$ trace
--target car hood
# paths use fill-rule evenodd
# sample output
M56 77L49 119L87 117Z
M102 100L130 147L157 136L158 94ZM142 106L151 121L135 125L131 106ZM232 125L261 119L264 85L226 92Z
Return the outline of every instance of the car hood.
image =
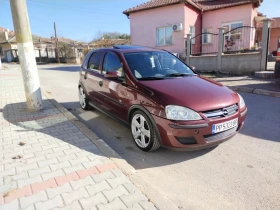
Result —
M171 78L172 79L159 80L139 81L140 84L154 93L152 97L155 97L163 106L170 105L177 105L187 107L192 109L196 111L205 111L217 109L224 107L229 106L235 103L238 103L239 99L237 94L225 86L221 84L208 79L202 76L187 76L189 77Z

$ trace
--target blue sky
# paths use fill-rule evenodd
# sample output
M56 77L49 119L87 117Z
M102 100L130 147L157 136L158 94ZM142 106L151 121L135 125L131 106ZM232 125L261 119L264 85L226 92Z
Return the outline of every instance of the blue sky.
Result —
M99 31L117 31L123 33L129 33L129 20L126 16L122 14L122 11L129 8L148 1L149 0L27 0L28 10L32 33L44 37L50 37L54 35L53 24L54 20L56 23L58 36L89 42L95 37L96 37ZM9 4L9 0L0 0L0 26L9 29L13 29L12 19ZM280 0L264 0L264 1L259 9L259 11L270 17L280 17Z

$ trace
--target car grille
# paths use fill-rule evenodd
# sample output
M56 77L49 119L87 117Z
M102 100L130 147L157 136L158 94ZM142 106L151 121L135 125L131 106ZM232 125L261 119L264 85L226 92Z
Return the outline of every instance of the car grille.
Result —
M224 139L232 135L236 132L238 127L237 126L235 127L230 129L226 131L214 134L206 135L204 135L204 138L206 142L208 142L218 140Z
M235 105L232 105L228 107L223 108L215 110L204 112L202 113L208 118L220 118L230 116L236 113L237 111L238 113L238 104L233 104Z

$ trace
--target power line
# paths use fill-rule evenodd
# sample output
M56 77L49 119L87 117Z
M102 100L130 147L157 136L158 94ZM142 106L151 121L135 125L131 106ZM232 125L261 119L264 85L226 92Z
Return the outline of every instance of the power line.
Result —
M89 10L87 8L77 7L75 6L75 8L71 7L72 6L74 6L75 5L71 5L71 6L68 3L67 8L67 10L69 10L77 12L81 12L93 14L97 14L101 15L112 16L112 13L107 13L95 11ZM28 2L30 3L31 1L32 5L32 6L36 6L40 7L48 5L48 7L54 8L57 9L61 9L66 10L64 9L66 8L61 5L56 4L48 2L42 1L29 0ZM115 15L117 15L116 13Z

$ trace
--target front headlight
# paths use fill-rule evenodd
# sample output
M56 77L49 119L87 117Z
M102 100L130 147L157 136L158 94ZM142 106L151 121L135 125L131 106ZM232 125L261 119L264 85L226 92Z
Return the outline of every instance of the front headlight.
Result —
M240 101L239 100L240 109L244 108L245 107L245 103L244 100L240 94L238 94Z
M202 118L198 113L190 109L184 107L173 105L169 105L165 107L165 108L167 119L172 120L201 120Z

